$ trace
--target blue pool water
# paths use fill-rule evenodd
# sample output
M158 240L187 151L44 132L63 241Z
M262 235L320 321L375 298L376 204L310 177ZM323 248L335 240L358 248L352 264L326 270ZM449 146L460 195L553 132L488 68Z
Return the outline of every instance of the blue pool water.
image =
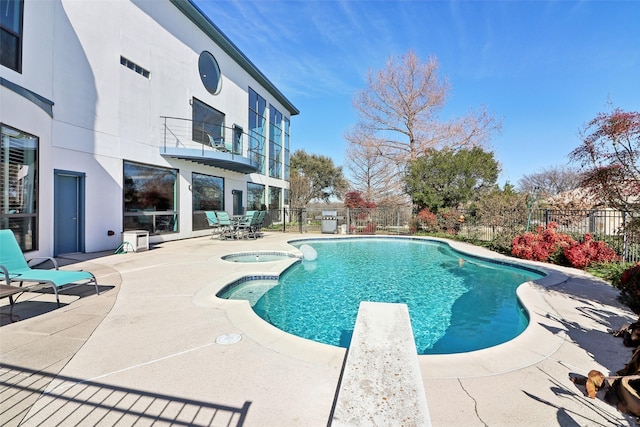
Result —
M311 245L317 253L317 259L313 261L304 260L294 265L281 275L278 281L245 282L225 290L221 297L235 299L248 299L259 316L275 326L289 333L320 342L348 348L360 301L404 303L408 306L418 354L443 354L473 351L506 342L521 333L528 324L527 315L517 300L515 290L521 283L543 277L540 273L467 256L453 250L444 243L418 239L394 238L355 238L346 239L309 240L292 242L294 246Z

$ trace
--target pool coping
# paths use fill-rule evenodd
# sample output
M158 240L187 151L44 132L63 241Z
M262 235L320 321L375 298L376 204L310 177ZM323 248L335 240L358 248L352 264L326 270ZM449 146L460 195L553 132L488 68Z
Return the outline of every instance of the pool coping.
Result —
M546 300L543 290L566 281L568 276L549 265L510 258L483 248L460 242L437 238L412 236L405 239L437 241L447 244L453 249L467 255L495 262L533 269L543 272L546 276L533 282L525 282L517 288L516 294L529 316L529 325L522 333L510 341L485 349L462 353L427 355L418 355L423 379L456 378L476 378L506 373L533 365L549 357L556 352L567 338L566 331L560 330L550 336L549 328L557 328L554 319L558 317L556 311ZM224 310L230 322L252 340L261 345L279 353L310 362L328 364L343 359L346 349L316 342L287 333L266 322L256 315L247 300L227 300L215 296L232 283L244 280L248 277L271 277L279 275L292 265L300 261L297 257L268 263L244 263L247 267L234 272L201 289L193 296L192 303L204 307L213 307ZM403 238L399 236L332 236L325 237L291 238L287 243L309 240L355 238ZM257 272L257 266L264 267ZM292 247L292 253L296 253L296 249ZM268 268L260 264L269 264Z

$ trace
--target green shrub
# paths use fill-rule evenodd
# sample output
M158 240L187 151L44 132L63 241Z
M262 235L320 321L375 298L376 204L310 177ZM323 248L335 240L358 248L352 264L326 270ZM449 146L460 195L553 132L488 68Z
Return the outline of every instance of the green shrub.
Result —
M592 264L587 267L586 271L593 275L609 282L615 287L618 288L620 279L622 273L633 265L633 263L627 262L598 262Z

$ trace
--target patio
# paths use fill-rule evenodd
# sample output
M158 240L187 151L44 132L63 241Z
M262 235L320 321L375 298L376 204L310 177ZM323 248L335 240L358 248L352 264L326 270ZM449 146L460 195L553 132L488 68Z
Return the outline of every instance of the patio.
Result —
M2 314L0 332L0 375L2 386L0 400L0 425L169 425L324 426L328 424L346 350L290 336L261 321L244 301L222 301L213 296L220 287L245 275L277 274L296 259L264 263L232 263L220 259L225 254L247 251L293 251L286 242L295 238L318 236L268 233L259 240L219 241L206 237L163 243L148 251L116 255L112 253L83 254L67 260L69 268L93 271L102 289L98 297L90 286L73 289L61 297L64 306L56 310L52 294L26 294L19 298L14 311L22 320L10 324L7 314ZM419 357L432 426L503 426L574 426L635 425L633 418L624 416L600 398L588 399L569 379L570 372L584 375L593 368L608 374L624 367L632 352L606 331L635 320L635 316L616 301L617 292L608 285L578 270L546 266L555 272L549 283L524 289L537 328L519 340L484 351L457 355ZM474 254L505 258L484 249L453 242L452 246ZM2 299L2 313L8 313L8 299ZM242 340L233 344L233 334L238 334Z

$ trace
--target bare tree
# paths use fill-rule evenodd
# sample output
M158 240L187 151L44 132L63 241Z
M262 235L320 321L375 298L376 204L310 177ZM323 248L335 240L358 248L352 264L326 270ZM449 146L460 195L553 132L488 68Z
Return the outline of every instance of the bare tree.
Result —
M376 145L366 140L362 140L357 144L353 144L348 147L346 153L347 167L350 171L350 181L351 187L360 192L366 200L374 202L379 206L406 204L409 200L403 194L404 183L402 179L403 174L399 173L395 164L382 155Z
M461 118L445 121L440 119L439 114L445 104L449 89L448 81L438 75L438 63L436 58L432 57L424 64L412 50L397 60L389 58L385 68L368 74L367 88L357 93L352 104L359 114L359 122L344 136L353 145L361 145L363 141L377 147L376 155L384 157L402 169L411 161L431 149L472 147L485 145L493 133L501 127L501 123L483 108L478 112L472 112Z
M290 203L291 207L298 208L306 206L310 200L314 199L314 189L311 181L309 177L300 174L293 168L290 175Z
M542 169L541 171L532 174L524 175L518 182L518 190L523 193L533 193L537 192L541 197L549 197L554 196L577 189L580 185L581 176L578 170L574 168L556 166Z

